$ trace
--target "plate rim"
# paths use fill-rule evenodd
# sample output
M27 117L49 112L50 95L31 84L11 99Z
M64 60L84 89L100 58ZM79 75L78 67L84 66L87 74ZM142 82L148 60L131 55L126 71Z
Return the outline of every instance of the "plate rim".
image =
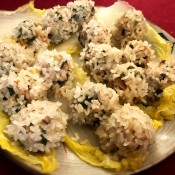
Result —
M4 156L15 164L29 172L33 174L41 174L39 175L45 174L41 172L41 170L40 166L31 164L27 162L28 161L22 159L11 153L1 148L0 149L0 150ZM118 175L118 173L121 175L132 175L137 173L142 172L149 169L163 161L167 158L174 153L175 153L175 143L174 146L169 149L164 156L160 157L162 158L158 160L151 164L151 163L146 166L142 167L141 167L138 169L133 171L119 172L114 172L113 170L113 175ZM152 22L148 20L147 20L150 25L157 31L158 28L162 33L166 34L167 37L175 43L175 38L172 36L170 34L160 27ZM12 15L14 14L13 11L4 11L0 10L0 15L2 15L1 12L6 12L6 15ZM106 7L104 6L96 6L99 7ZM164 124L161 128L164 127L165 123ZM98 168L102 169L104 168L100 167ZM175 52L175 47L173 49ZM95 166L91 165L93 169L93 167ZM171 122L170 120L169 122ZM58 147L57 149L59 149ZM69 149L68 147L67 149ZM87 163L86 161L85 163ZM50 174L52 174L51 172Z

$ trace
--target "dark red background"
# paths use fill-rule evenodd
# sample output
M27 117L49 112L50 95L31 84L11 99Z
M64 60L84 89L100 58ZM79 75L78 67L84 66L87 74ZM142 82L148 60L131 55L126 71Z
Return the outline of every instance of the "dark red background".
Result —
M146 18L158 25L165 30L170 34L175 37L175 1L173 0L124 0L128 2L136 8L142 10ZM0 0L0 9L9 10L13 10L23 4L25 4L30 0ZM43 8L47 8L52 7L57 4L64 5L71 0L35 0L36 7ZM107 6L111 5L116 1L114 0L95 0L96 4L96 5Z
M135 7L137 9L141 9L144 14L146 18L158 25L165 30L174 37L175 37L175 0L125 0ZM175 154L173 154L163 161L157 165L141 173L138 174L140 175L175 175ZM0 175L31 175L31 174L22 169L15 164L10 161L5 157L3 156L1 152L0 153ZM0 0L0 9L3 10L13 10L22 5L27 3L30 0ZM70 0L36 0L35 3L36 7L43 8L48 8L58 4L60 5L64 5ZM116 1L114 0L95 0L97 6L98 5L103 6L107 6L111 5Z

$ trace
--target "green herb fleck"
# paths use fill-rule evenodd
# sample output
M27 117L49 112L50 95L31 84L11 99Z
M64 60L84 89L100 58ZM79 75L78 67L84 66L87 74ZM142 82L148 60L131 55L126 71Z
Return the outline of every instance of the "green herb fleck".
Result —
M156 92L158 94L160 94L164 91L161 89L157 89Z
M19 32L18 36L17 37L18 40L22 35L22 28L19 28L18 32Z
M3 100L6 101L8 99L5 97L3 97Z
M46 145L48 140L45 138L43 134L41 136L42 140L41 138L41 143L44 145Z
M36 36L33 36L33 37L26 39L27 44L31 45L30 44L36 39Z
M63 17L60 13L56 12L57 17L58 18L53 21L57 22L58 20L62 20L63 18Z
M46 130L41 127L40 128L42 133L45 134L46 134Z
M60 67L60 69L65 68L63 67L67 64L67 60L65 61L64 61Z
M130 66L126 69L130 70L128 69L134 69L134 67L133 66Z
M93 12L95 12L95 8L93 7L92 6L91 12L95 13Z
M15 92L12 87L7 87L8 90L10 95L11 96L15 94Z
M126 76L125 73L121 73L120 76L120 78L122 78Z
M136 21L134 22L134 26L135 26L140 22Z
M128 46L132 49L134 49L134 46L131 44Z
M14 111L17 113L21 110L18 108Z
M65 80L61 81L63 80L58 80L57 83L62 87L64 85L66 85L64 84L68 81L66 80Z
M166 74L162 73L160 75L160 80L164 80L166 78Z

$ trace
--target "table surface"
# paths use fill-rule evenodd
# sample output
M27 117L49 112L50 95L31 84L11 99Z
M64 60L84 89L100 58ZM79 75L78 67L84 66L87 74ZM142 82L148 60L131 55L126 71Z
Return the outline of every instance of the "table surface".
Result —
M175 1L173 0L158 0L160 1L154 0L125 0L135 7L137 9L142 10L143 13L146 18L152 22L156 24L162 28L175 38ZM141 173L138 173L138 175L175 175L174 163L175 161L175 153L170 156L158 164L147 170ZM0 174L3 175L30 175L32 174L28 172L18 166L13 162L11 162L8 158L3 155L1 151L0 152ZM14 10L18 7L22 5L27 3L29 0L6 0L2 2L4 3L0 3L0 10ZM65 5L69 0L35 0L35 3L36 7L43 8L49 8L59 4L61 5ZM97 6L98 5L103 6L107 6L111 5L116 1L114 0L95 0Z

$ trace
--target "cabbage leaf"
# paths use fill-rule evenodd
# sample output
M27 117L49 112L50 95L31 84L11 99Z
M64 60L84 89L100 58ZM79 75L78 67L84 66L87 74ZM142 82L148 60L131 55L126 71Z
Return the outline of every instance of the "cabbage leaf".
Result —
M131 170L135 170L139 168L140 167L147 156L147 153L142 153L134 152L127 156L129 157L125 158L124 158L120 161L115 161L111 159L109 155L104 153L97 147L89 145L82 145L76 141L74 141L68 136L70 135L66 135L65 138L65 142L69 149L79 156L81 159L90 164L94 166L100 167L118 172L122 171Z
M26 161L31 164L38 165L40 165L42 168L42 172L44 173L48 173L52 172L58 168L58 163L56 159L56 152L57 151L53 150L49 153L32 153L26 150L25 149L25 148L17 144L12 144L12 141L3 131L10 122L10 120L8 116L0 110L0 122L1 120L0 129L0 146L3 150L7 151L13 155L17 156L22 159Z
M160 119L168 120L172 120L174 119L175 111L175 85L172 85L168 87L163 90L162 95L160 100L160 104L157 108L157 110L155 114L155 118Z
M164 40L155 30L156 29L153 29L149 24L148 30L146 34L146 39L152 46L155 51L156 55L157 55L158 59L163 60L170 60L172 59L171 50L173 45L171 44L173 43L170 43Z

